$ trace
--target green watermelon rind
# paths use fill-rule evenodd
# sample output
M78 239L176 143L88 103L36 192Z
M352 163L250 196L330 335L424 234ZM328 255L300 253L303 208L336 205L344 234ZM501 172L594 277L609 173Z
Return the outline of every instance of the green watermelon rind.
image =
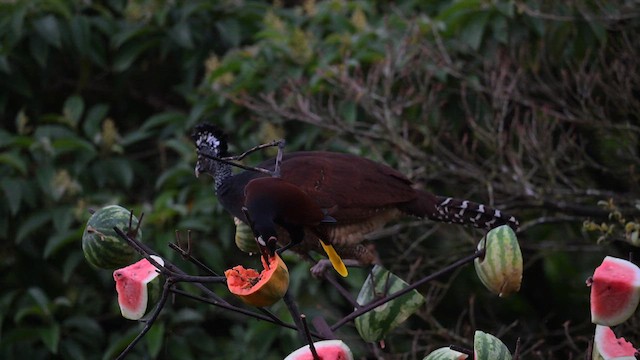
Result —
M254 235L250 227L246 224L237 218L234 218L234 222L236 226L235 233L235 242L237 247L242 251L246 253L257 253L259 250L257 243L255 240Z
M451 349L448 347L443 347L433 351L423 358L423 360L458 360L467 359L468 355L462 353Z
M478 245L478 250L482 250L486 246L485 256L481 259L475 259L474 266L478 277L486 288L502 297L518 291L521 285L523 269L523 262L522 253L515 233L507 224L496 228L489 231L486 236Z
M512 358L511 354L505 344L498 338L492 335L479 330L476 330L474 337L474 360L511 360Z
M129 227L130 211L118 205L111 205L102 208L97 211L89 218L82 237L82 247L85 258L93 267L97 268L113 270L126 266L134 262L139 257L135 250L119 237L112 227L117 227L126 232ZM142 230L139 228L136 238L139 242L142 238ZM132 223L132 227L136 228L138 220L134 215Z
M368 342L375 342L381 340L391 331L402 323L418 309L424 302L424 298L418 291L414 290L402 296L378 307L356 318L355 321L356 328L363 339ZM405 281L395 275L379 265L375 265L362 287L357 298L358 304L365 305L378 298L376 295L386 295L382 293L387 289L387 294L392 294L409 286ZM375 292L372 284L371 275L373 275L375 286Z

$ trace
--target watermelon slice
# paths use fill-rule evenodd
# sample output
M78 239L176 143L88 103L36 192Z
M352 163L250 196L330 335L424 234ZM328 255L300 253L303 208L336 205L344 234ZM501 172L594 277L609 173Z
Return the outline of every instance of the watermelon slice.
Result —
M628 261L621 259L607 256L599 267L595 271L593 277L587 281L587 285L591 286L590 302L591 308L591 318L593 323L601 325L612 326L620 324L629 318L635 311L640 300L640 269L634 264Z
M340 340L323 340L325 341L314 342L314 347L319 356L323 360L353 360L353 356L348 346ZM306 345L287 356L284 360L313 360L313 356L309 347L309 345Z
M621 360L636 360L635 355L637 351L631 343L622 338L617 338L612 329L606 326L596 325L593 354L593 360L599 359L610 360L610 359Z
M147 285L159 275L159 270L146 259L143 259L133 264L128 266L114 271L113 276L116 283L116 288L118 295L118 301L121 311L123 317L132 320L138 320L144 315L147 308L148 298L148 292ZM151 256L159 265L164 265L164 261L160 257Z
M463 360L468 358L468 355L462 353L451 349L448 347L441 347L443 348L436 349L422 360Z
M477 330L474 336L474 360L511 360L512 357L507 347L501 340L490 334Z
M483 239L478 244L478 250L486 249L485 256L481 259L475 259L474 264L478 277L487 289L501 297L505 297L520 290L523 273L523 259L522 254L517 237L512 228L506 225L502 225L489 231Z
M379 306L355 319L355 325L358 332L363 339L368 342L376 342L382 340L386 335L405 321L422 306L425 300L423 296L415 289L410 292ZM380 297L395 293L409 286L406 282L380 265L375 265L366 279L358 295L357 300L358 304L365 305L375 300Z

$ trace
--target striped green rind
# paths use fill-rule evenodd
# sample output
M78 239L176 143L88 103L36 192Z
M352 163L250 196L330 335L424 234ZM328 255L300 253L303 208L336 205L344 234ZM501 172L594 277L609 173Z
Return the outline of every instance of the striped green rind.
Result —
M235 239L236 246L242 251L248 253L258 253L259 249L255 239L252 231L250 227L239 219L234 217L234 222L236 226Z
M444 347L437 349L432 352L422 360L460 360L467 359L468 355L462 353L451 349L448 347Z
M508 349L504 343L493 335L477 330L474 336L474 360L511 360L512 357Z
M356 318L355 321L356 328L361 336L366 341L373 342L381 340L391 331L402 323L420 307L424 302L424 298L418 291L414 290L402 296L378 307ZM363 285L357 298L358 305L366 305L372 301L401 290L409 286L407 283L389 271L378 265L374 265L371 273Z
M94 267L113 270L132 264L138 257L135 251L114 232L113 227L117 227L127 232L129 228L130 211L117 205L111 205L103 208L97 211L89 218L82 237L82 244L83 252L87 261ZM134 215L131 226L135 229L138 224L138 220ZM142 232L139 228L136 239L140 241L142 237Z
M482 283L492 292L502 297L519 291L522 279L523 267L523 262L522 255L515 232L508 225L503 225L489 231L485 237L478 243L478 250L487 249L484 258L479 258L474 261L476 272Z

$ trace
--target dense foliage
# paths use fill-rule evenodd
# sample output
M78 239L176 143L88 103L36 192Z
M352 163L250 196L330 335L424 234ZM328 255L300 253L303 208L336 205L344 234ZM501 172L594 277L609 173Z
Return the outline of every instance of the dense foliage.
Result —
M105 1L38 0L0 2L0 165L0 238L0 358L111 359L138 333L140 325L119 317L111 272L92 269L83 257L80 240L89 209L117 203L143 213L144 241L178 264L181 258L167 247L178 231L192 230L194 254L218 271L252 260L234 247L232 220L216 202L210 180L193 177L195 151L188 136L196 122L208 120L229 131L233 151L238 152L273 138L286 137L288 149L329 149L362 155L395 166L418 184L437 193L491 203L520 217L522 224L521 241L525 257L525 277L520 295L500 300L482 288L471 267L421 289L427 300L419 313L386 339L386 348L361 342L353 326L338 333L358 355L420 359L431 350L452 343L471 345L476 328L499 336L513 350L518 336L523 358L582 358L593 333L584 281L607 253L625 257L634 250L624 241L640 230L640 118L640 8L632 2L481 1L474 0L384 3L364 1L305 1L301 2L120 0ZM178 296L130 358L246 358L279 359L299 346L294 332L236 316ZM400 223L377 239L383 263L408 281L438 269L474 249L481 232L412 219ZM291 283L305 313L336 318L350 307L323 282L309 278L308 265L291 257ZM356 293L367 273L355 270L346 282ZM631 321L626 337L640 344L639 317ZM284 306L275 305L274 312L285 314Z

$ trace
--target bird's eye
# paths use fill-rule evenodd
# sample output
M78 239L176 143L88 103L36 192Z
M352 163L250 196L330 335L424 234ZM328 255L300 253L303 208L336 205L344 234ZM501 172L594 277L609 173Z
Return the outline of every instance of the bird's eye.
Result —
M263 238L261 237L263 236L258 236L257 240L260 245L262 246L266 246L266 244Z

